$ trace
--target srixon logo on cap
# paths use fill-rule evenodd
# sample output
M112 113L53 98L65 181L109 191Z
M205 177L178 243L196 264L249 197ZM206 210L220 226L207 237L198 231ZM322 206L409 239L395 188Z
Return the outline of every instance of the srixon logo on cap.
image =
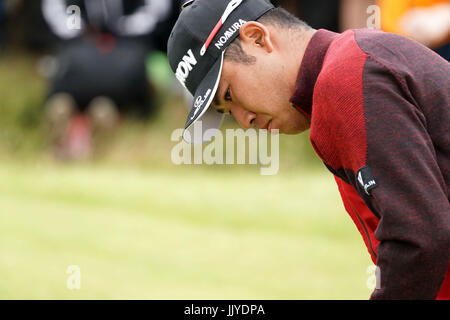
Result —
M197 60L194 55L192 51L192 49L189 49L186 55L184 55L182 59L179 63L175 74L177 79L178 79L183 86L185 86L186 79L188 78L190 71L192 71L194 66L197 64Z

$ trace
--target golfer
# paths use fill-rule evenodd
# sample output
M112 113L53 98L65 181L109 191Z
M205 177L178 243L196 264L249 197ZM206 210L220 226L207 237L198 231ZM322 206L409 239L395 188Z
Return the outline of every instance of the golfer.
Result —
M177 78L194 96L194 102L186 123L184 139L192 143L202 143L202 135L192 135L194 123L201 121L203 130L220 128L224 114L232 114L243 128L278 129L280 133L298 134L309 129L310 140L317 154L335 177L344 205L360 232L378 271L380 280L371 296L372 299L450 299L450 203L450 64L431 50L405 37L374 30L349 30L340 34L321 29L316 31L281 8L275 8L265 0L197 0L186 3L172 32L168 45L169 62Z

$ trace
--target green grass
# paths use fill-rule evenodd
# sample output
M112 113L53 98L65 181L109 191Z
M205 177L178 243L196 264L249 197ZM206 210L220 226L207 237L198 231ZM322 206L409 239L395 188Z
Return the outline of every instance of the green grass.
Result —
M127 122L90 164L62 165L49 161L43 103L47 84L35 71L37 57L17 52L11 52L0 57L0 252L0 299L128 299L137 298L160 299L368 299L370 291L366 286L366 268L372 264L361 238L342 205L333 179L313 153L306 136L280 136L280 170L277 176L260 176L258 166L174 166L170 159L171 149L178 143L169 141L172 131L184 124L187 110L179 98L160 92L164 104L157 119L145 125ZM65 272L70 264L81 267L81 290L70 290L65 286L69 275ZM236 127L234 121L226 121L225 128Z
M268 177L245 171L234 172L190 169L185 167L159 171L90 165L73 166L1 164L0 169L0 272L2 279L0 286L0 299L113 299L117 298L180 299L368 299L370 291L366 286L366 269L371 263L360 236L345 212L331 176L324 171L304 173L298 172ZM68 276L65 272L69 264L81 267L81 290L70 290L65 286Z
M0 156L4 157L6 153L22 154L31 152L35 153L44 146L42 119L43 117L43 102L46 92L46 83L37 74L34 68L37 61L35 57L21 55L16 52L12 52L7 54L2 53L0 56L0 98L0 136Z

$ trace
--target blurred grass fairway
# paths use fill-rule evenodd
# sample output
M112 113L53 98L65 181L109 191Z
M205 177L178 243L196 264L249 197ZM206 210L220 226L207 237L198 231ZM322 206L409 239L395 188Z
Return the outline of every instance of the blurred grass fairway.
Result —
M0 299L241 299L367 299L371 291L366 287L367 271L370 261L359 235L341 206L331 177L325 172L321 174L301 173L264 177L249 173L225 174L194 170L190 172L185 169L155 172L87 166L68 167L0 165L0 215L1 273ZM66 286L68 265L78 265L81 270L81 290L69 290Z
M46 138L43 105L47 84L35 71L37 58L12 52L0 59L0 215L0 299L368 299L371 293L366 284L370 276L365 272L372 264L361 237L342 204L333 178L313 153L306 134L298 136L280 136L280 170L276 176L261 176L257 166L175 166L170 159L171 150L177 143L170 140L171 132L184 124L187 110L179 96L167 97L157 119L148 124L125 123L106 148L90 162L75 164L61 164L49 159ZM81 289L68 290L68 266L79 266L81 273ZM226 126L235 126L234 122L227 121Z

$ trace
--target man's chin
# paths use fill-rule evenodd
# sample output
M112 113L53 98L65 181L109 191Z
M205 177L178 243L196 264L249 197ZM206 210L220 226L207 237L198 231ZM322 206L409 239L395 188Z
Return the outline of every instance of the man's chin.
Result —
M271 121L269 124L267 129L269 133L271 133L276 134L274 133L280 134L293 135L300 134L304 132L310 128L307 126L301 126L297 124L293 125L287 125L283 126L283 125L279 126L275 121Z
M309 129L307 128L290 128L288 129L279 129L279 133L282 134L291 135L295 135L300 134Z

